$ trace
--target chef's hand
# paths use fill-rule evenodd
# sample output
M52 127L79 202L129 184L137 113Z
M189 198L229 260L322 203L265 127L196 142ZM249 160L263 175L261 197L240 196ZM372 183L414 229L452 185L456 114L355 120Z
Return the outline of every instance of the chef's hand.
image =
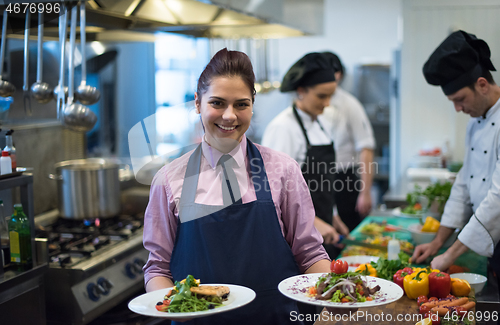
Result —
M435 257L431 262L431 267L444 271L448 270L448 269L455 261L458 257L467 252L470 249L457 239L451 247L447 249L444 253L440 255Z
M432 256L436 255L440 247L432 242L431 243L421 244L416 247L412 256L411 259L413 264L420 264L424 263L425 260L431 256Z
M335 244L339 242L340 238L340 236L333 226L327 223L321 219L317 217L315 217L314 225L319 232L323 238L324 242L324 244Z
M340 234L344 236L348 236L350 232L349 229L341 219L339 215L334 215L333 220L333 224L335 228Z
M371 195L369 191L362 191L364 192L360 192L357 199L356 208L361 217L366 217L370 212L372 208L372 202Z
M444 253L435 257L431 262L431 268L446 271L455 261L455 260L451 255Z

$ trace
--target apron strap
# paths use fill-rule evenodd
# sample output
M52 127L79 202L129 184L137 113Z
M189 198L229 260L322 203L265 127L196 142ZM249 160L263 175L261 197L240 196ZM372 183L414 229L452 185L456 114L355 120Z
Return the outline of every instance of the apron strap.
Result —
M293 103L293 107L292 105L294 115L300 126L306 141L307 150L308 149L309 149L311 145L307 135L307 133L303 124L303 122L299 115L298 114L295 103Z
M247 138L247 152L250 165L250 176L251 180L254 185L257 200L272 200L271 188L268 180L262 156L256 146Z
M201 156L202 150L201 144L199 144L191 156L188 161L187 167L184 178L184 182L182 188L179 205L179 216L181 213L182 208L188 203L191 203L195 201L197 186L200 172Z

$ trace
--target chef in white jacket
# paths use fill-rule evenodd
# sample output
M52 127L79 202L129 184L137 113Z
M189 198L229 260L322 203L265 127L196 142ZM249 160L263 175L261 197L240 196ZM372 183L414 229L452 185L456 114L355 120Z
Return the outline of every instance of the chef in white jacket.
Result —
M457 240L446 252L435 257L431 263L432 268L447 270L460 255L470 250L487 257L493 270L500 275L500 144L500 87L495 83L489 71L496 71L490 59L490 50L487 43L473 35L463 31L458 31L449 35L433 53L423 67L423 72L427 82L433 85L439 85L449 100L453 102L456 111L468 114L471 118L467 126L466 141L466 152L463 165L452 188L451 194L446 204L440 227L434 240L430 243L417 246L413 256L414 263L422 263L427 257L435 255L449 236L458 228L462 228Z

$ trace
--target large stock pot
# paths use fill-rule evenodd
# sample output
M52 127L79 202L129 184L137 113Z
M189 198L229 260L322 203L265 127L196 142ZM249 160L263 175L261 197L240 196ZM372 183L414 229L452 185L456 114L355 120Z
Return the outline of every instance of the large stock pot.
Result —
M103 218L115 216L120 212L120 192L119 165L112 160L103 158L91 158L87 159L81 159L64 161L54 164L56 175L49 175L49 178L57 180L58 194L58 205L60 216L64 218L73 219Z

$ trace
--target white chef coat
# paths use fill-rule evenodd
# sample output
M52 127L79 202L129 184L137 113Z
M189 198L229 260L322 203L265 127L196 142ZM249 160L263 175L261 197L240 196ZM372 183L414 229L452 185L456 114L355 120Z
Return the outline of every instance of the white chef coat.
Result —
M480 255L492 257L496 244L500 241L500 162L499 158L500 152L500 99L489 110L485 117L471 118L467 126L466 141L466 152L463 166L458 174L445 208L441 223L444 226L452 228L463 228L458 238L463 244Z
M286 153L295 160L302 166L305 160L307 148L306 140L299 124L294 115L292 105L279 114L269 123L264 132L261 143L264 146ZM302 121L311 145L321 145L330 144L332 141L330 132L331 128L331 124L320 115L313 121L310 115L297 108L298 114Z
M364 149L375 149L375 141L372 128L362 104L352 95L338 86L331 100L331 106L326 107L322 115L331 124L332 128L331 133L334 141L338 166L342 169L357 163L357 153Z

